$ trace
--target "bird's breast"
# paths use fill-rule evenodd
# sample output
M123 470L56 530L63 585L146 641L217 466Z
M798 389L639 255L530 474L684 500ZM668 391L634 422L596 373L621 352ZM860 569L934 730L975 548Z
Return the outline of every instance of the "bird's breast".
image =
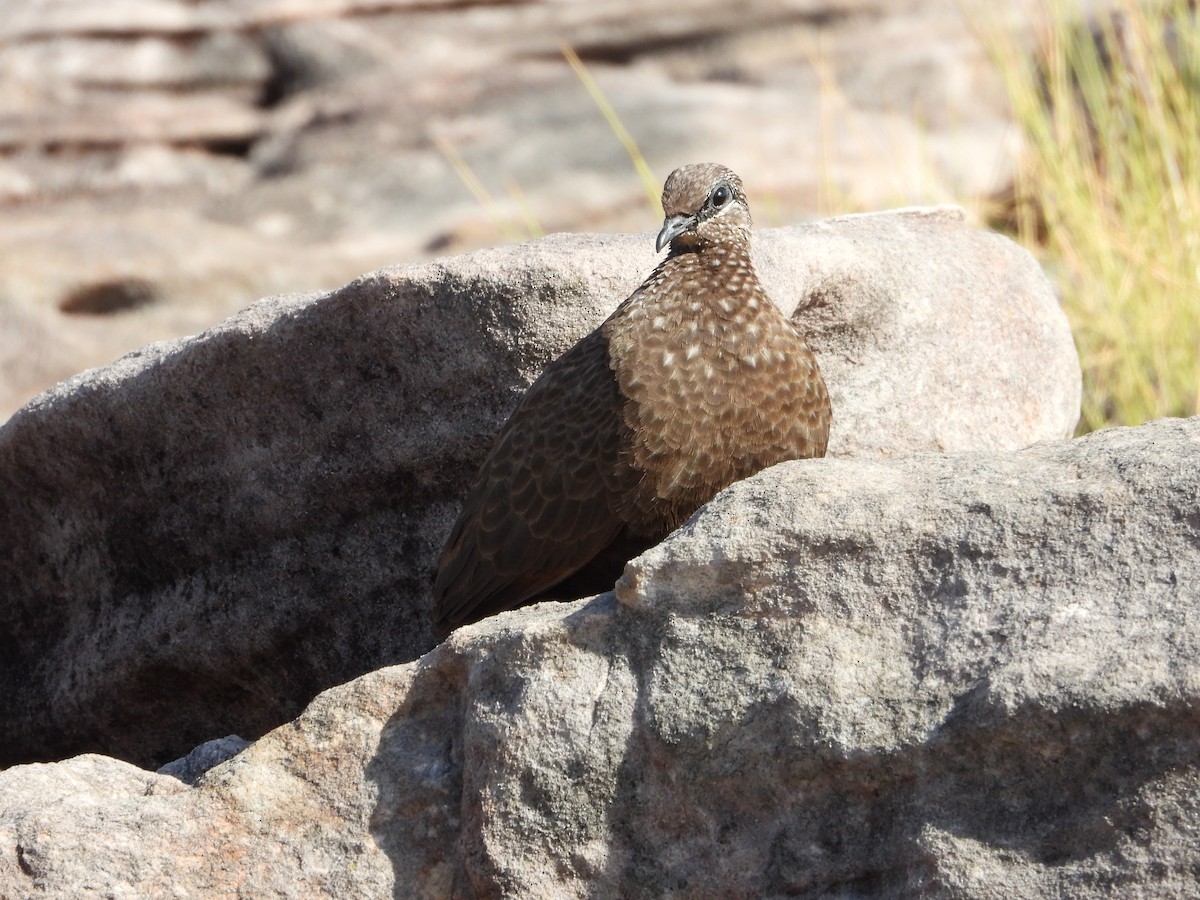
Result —
M810 434L811 411L827 403L815 360L801 337L753 280L740 284L740 291L726 291L722 283L682 278L665 297L649 297L635 314L610 323L610 361L618 382L629 445L625 450L635 467L646 474L647 505L657 501L686 514L725 485L783 459L814 454L818 440Z

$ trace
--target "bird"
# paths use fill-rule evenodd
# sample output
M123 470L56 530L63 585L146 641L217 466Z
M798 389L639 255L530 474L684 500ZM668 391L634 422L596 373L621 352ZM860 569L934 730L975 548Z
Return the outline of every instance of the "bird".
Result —
M771 302L756 274L750 251L752 220L741 178L722 164L683 165L668 176L661 196L665 217L654 246L669 253L603 323L542 370L501 429L469 489L441 554L434 580L432 616L436 632L443 636L462 625L543 599L575 599L611 590L627 561L660 542L725 487L781 461L825 456L831 419L829 394L816 357L795 324Z

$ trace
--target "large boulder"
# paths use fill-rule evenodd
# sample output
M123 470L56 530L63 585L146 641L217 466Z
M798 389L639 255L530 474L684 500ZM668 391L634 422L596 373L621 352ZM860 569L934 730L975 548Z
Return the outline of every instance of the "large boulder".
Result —
M1191 896L1200 857L1200 429L1199 419L1171 420L1008 452L917 454L891 459L833 459L785 463L729 488L665 542L629 565L615 592L571 604L545 603L470 625L419 661L378 671L320 695L300 717L201 777L195 787L100 756L0 773L0 894L180 895L621 897L818 895L988 897Z
M386 664L413 659L434 645L427 618L429 579L466 481L490 446L491 436L543 365L600 322L653 266L650 237L563 236L372 274L329 294L266 300L196 338L157 344L57 386L23 408L0 431L0 627L7 649L0 659L1 764L96 751L144 764L163 763L206 739L234 732L252 738L295 715L318 691ZM810 335L832 392L834 414L830 454L885 455L916 450L1009 449L1071 433L1078 413L1079 369L1069 331L1048 284L1032 257L1006 239L967 227L957 210L940 209L844 218L757 234L755 251L772 296Z

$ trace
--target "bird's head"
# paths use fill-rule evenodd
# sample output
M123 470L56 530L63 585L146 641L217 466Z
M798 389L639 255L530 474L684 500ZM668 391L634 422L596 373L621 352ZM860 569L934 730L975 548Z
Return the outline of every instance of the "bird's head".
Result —
M657 238L656 249L660 250L669 243L675 252L733 240L742 241L748 240L751 227L751 217L740 178L728 168L714 163L685 165L673 171L666 180L662 197L665 219Z

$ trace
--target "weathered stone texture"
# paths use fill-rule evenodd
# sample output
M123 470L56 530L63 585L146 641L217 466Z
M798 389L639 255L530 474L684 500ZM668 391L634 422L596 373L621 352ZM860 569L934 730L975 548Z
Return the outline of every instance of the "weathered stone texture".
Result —
M1168 420L1018 451L788 462L729 488L671 538L633 563L615 592L572 604L541 604L471 625L419 661L373 673L320 695L302 715L186 788L177 780L95 757L12 768L0 779L0 891L19 894L244 892L354 896L784 896L802 893L866 896L1025 897L1188 896L1200 867L1200 419Z

